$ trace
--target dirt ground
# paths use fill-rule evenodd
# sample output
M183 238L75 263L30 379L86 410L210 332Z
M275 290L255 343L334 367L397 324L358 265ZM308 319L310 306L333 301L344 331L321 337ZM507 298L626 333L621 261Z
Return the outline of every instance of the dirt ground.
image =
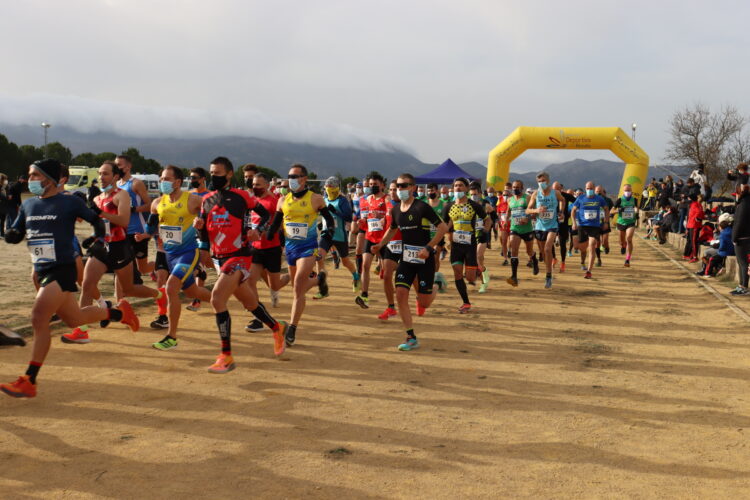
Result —
M544 273L534 278L525 266L520 271L521 286L514 290L503 281L510 269L500 266L497 249L487 253L493 280L488 295L471 294L475 310L467 315L455 314L459 301L453 285L415 325L422 349L406 353L394 349L404 336L400 321L379 322L375 316L385 307L380 280L373 279L371 310L356 308L345 270L332 274L332 296L320 302L309 300L296 345L280 360L274 359L270 331L249 334L242 329L249 316L233 303L235 371L218 377L205 371L220 349L212 312L183 313L179 348L165 353L149 347L164 334L147 328L156 311L153 306L138 309L146 328L134 335L120 325L93 331L91 345L67 345L54 338L52 351L39 377L39 397L29 400L0 399L0 498L367 498L459 498L745 497L750 491L750 448L750 396L746 395L750 373L748 325L640 239L631 269L624 269L619 251L606 256L593 281L584 280L573 256L551 290L543 290ZM0 350L0 380L12 381L24 370L30 354L29 347ZM288 319L290 294L284 289L281 308L271 310L280 319ZM4 291L9 274L0 268ZM14 292L12 300L28 299Z

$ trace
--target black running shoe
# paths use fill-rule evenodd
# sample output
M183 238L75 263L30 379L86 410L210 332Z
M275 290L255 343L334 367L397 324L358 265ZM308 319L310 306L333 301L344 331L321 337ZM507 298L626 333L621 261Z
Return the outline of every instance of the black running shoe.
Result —
M539 262L536 257L535 255L533 258L532 256L533 275L537 275L539 272Z
M626 247L621 247L621 255L624 255L626 252Z
M169 328L169 321L167 316L165 315L160 315L156 320L152 321L150 325L152 329L164 329Z
M329 287L327 283L327 275L324 271L318 274L318 286L320 294L324 297L328 296L329 292Z
M334 266L335 269L339 269L341 260L339 256L338 252L333 252L332 255Z
M259 319L255 319L252 321L245 327L246 331L251 332L256 332L261 331L264 329L264 325Z
M287 346L291 347L295 342L296 338L296 326L292 325L289 325L286 332L285 337L285 341Z

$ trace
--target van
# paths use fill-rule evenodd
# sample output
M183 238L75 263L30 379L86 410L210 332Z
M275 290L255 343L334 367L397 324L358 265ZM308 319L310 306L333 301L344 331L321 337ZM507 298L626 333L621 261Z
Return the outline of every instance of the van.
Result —
M88 189L91 185L92 181L98 179L98 169L84 166L69 166L69 176L68 181L64 186L65 190L71 192L82 192L86 194Z
M161 196L159 185L160 178L159 175L151 174L133 174L133 177L140 180L145 184L148 194L151 199Z

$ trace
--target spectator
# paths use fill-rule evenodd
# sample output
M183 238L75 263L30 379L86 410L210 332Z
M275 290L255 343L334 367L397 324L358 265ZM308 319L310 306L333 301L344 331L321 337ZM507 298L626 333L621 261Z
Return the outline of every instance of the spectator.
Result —
M724 271L726 257L735 256L734 246L732 242L732 226L733 217L729 214L722 214L719 219L719 230L718 241L705 251L702 258L703 266L701 270L695 273L703 277L716 277Z
M654 210L656 207L656 202L658 191L654 182L651 182L648 187L648 198L647 203L646 210Z
M748 174L748 164L744 162L740 162L735 169L728 171L727 175L727 179L735 182L735 187L734 191L735 195L741 192L741 186L747 184L750 177L750 174Z
M661 182L661 188L659 194L659 206L663 208L671 205L671 195L672 197L671 189L668 187L666 182Z
M673 194L673 198L676 200L680 200L679 195L682 194L685 185L682 179L678 179L676 183L674 185Z
M698 240L703 221L705 214L702 205L702 198L700 195L690 194L690 203L686 225L687 233L685 248L683 254L683 259L687 260L691 263L697 262L698 246Z
M666 243L666 238L669 232L671 232L677 218L676 209L668 203L664 206L662 206L662 213L660 221L654 224L654 228L659 242L662 245Z
M7 213L8 207L8 181L6 175L0 173L0 237L4 237L5 227L5 221Z
M748 295L748 256L750 256L750 185L744 183L741 188L735 209L734 220L732 227L732 240L734 244L735 255L739 269L739 283L735 290L729 292L733 295Z
M681 234L685 234L685 223L687 218L689 207L690 201L685 193L681 193L679 196L679 200L677 206L677 228L675 232Z
M26 185L27 181L25 175L19 176L17 181L10 185L7 196L8 200L6 221L6 230L10 228L10 227L17 217L18 211L22 201L21 197L23 192L26 191Z
M701 194L701 190L700 185L697 184L693 178L689 178L683 191L688 199L692 193L696 195Z

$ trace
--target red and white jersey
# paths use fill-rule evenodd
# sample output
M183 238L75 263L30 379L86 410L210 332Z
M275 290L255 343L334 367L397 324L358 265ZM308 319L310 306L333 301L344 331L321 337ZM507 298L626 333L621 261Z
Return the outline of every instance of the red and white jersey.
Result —
M102 210L102 212L118 215L118 208L113 201L117 193L121 191L121 188L114 187L107 193L102 193L96 197L95 202L98 208ZM117 225L112 223L107 219L103 219L105 226L105 241L109 243L114 242L122 241L126 239L126 227Z
M366 232L366 239L373 243L379 243L382 239L385 232L385 218L389 210L389 203L386 196L377 199L374 195L370 195L367 199L367 216L366 221L367 225Z
M249 196L246 191L234 188L217 190L205 197L202 204L201 217L205 222L202 232L202 240L209 242L212 256L216 258L222 258L234 256L245 256L250 254L245 235L246 226L245 222L248 210L259 210L255 207L261 207L262 213L266 213L265 208L257 202L257 198Z

